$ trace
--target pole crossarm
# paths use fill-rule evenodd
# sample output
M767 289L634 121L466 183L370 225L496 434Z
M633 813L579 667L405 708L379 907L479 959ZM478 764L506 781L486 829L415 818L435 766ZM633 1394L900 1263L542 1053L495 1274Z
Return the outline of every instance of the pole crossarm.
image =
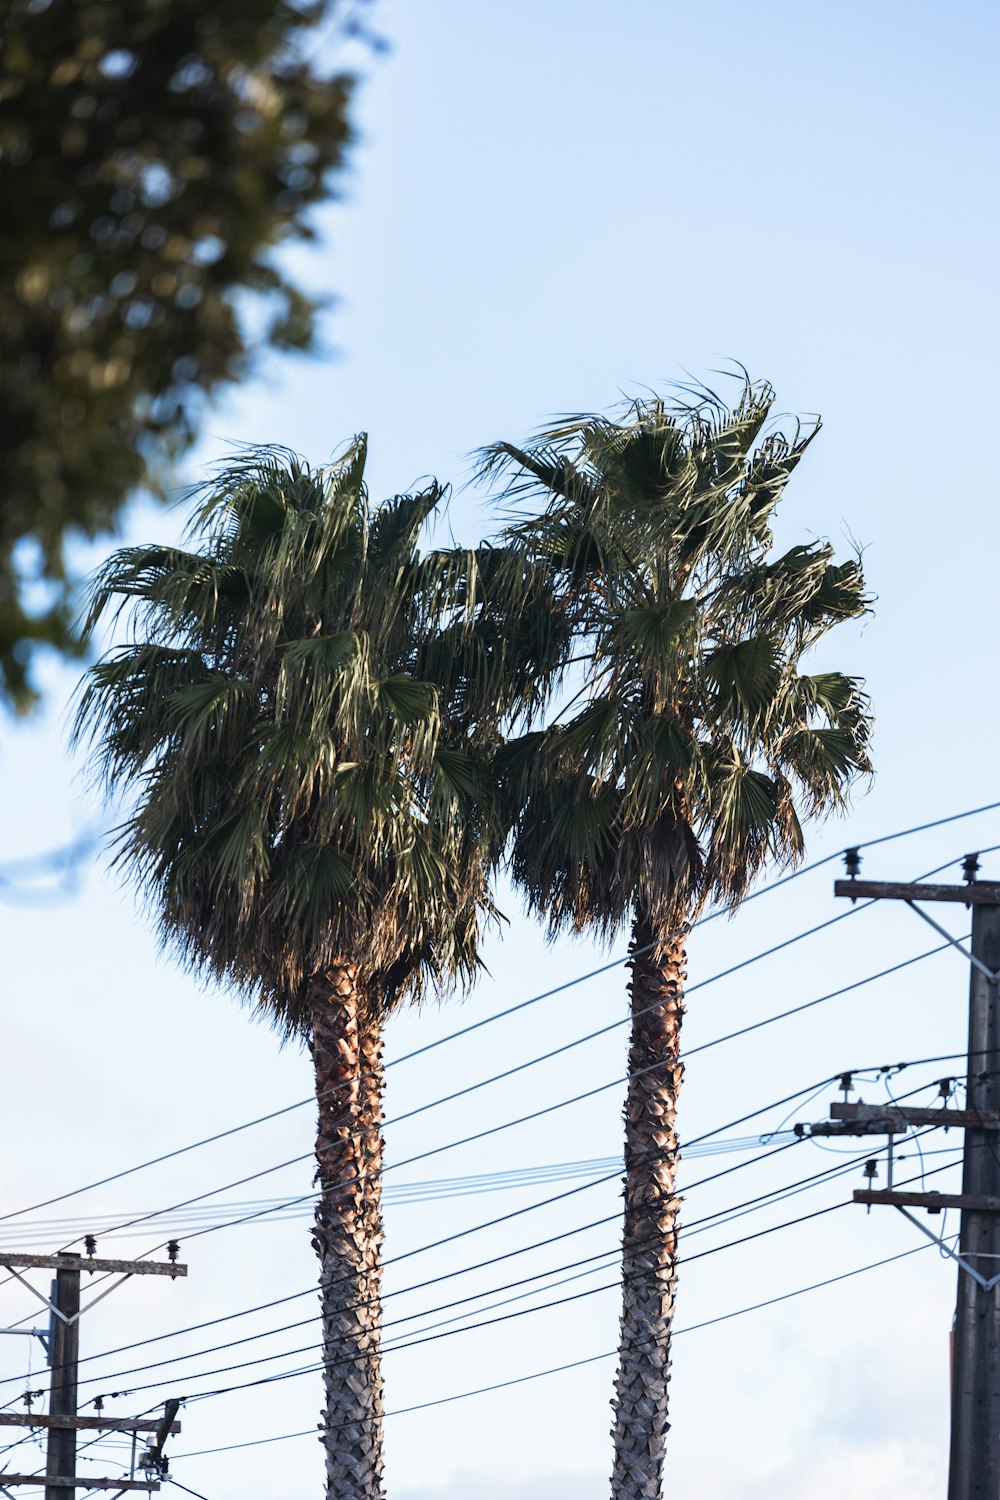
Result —
M803 1138L820 1137L851 1137L904 1134L909 1127L905 1123L887 1118L882 1112L873 1118L856 1121L822 1121L810 1123L797 1123L793 1128L796 1135Z
M0 1473L0 1487L15 1485L26 1485L67 1489L124 1491L129 1490L142 1490L153 1491L161 1489L157 1481L129 1480L120 1478L68 1477L37 1475L24 1475Z
M43 1255L0 1251L0 1265L11 1270L16 1267L78 1270L93 1273L98 1271L131 1275L164 1275L173 1278L187 1276L188 1268L186 1264L171 1261L163 1262L98 1259L69 1255Z
M834 882L835 896L857 899L950 902L966 905L1000 906L1000 882L976 882L960 885L949 885L872 881L857 879L841 879Z
M797 1134L841 1136L877 1134L903 1134L913 1126L936 1126L962 1130L977 1129L993 1133L1000 1132L1000 1112L928 1107L895 1106L878 1104L835 1102L830 1105L831 1120L793 1127Z
M895 1106L834 1101L830 1108L832 1119L840 1121L868 1121L878 1119L903 1122L909 1125L939 1125L947 1128L1000 1130L1000 1111L980 1111L972 1109L950 1109L946 1107Z
M853 1201L860 1204L926 1208L929 1212L936 1213L952 1208L987 1213L1000 1213L1000 1197L961 1193L917 1192L902 1192L889 1189L879 1190L859 1189L853 1191Z
M61 1414L48 1414L25 1412L0 1412L0 1426L34 1427L67 1430L102 1430L132 1432L157 1432L162 1424L161 1420L144 1420L95 1416L80 1416ZM179 1433L181 1429L180 1423L172 1422L169 1428L170 1433Z

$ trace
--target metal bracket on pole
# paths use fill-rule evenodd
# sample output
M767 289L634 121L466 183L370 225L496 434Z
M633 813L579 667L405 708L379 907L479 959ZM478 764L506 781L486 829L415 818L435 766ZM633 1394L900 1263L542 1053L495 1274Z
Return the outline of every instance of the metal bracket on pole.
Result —
M989 969L980 959L965 948L960 941L951 934L940 924L911 900L907 900L906 904L940 935L944 937L951 945L993 984L1000 980L1000 972L995 972Z
M946 1244L942 1238L936 1235L926 1226L904 1208L897 1204L898 1211L923 1233L946 1254L957 1262L960 1268L975 1280L984 1291L989 1292L1000 1284L1000 1274L987 1279L952 1248Z
M51 1297L46 1297L13 1267L5 1265L5 1269L48 1308L51 1314L67 1325L77 1322L84 1314L130 1278L131 1272L123 1275L104 1291L80 1308L79 1312L68 1317L56 1307Z
M15 1335L33 1337L37 1337L42 1345L47 1357L49 1350L49 1337L48 1330L36 1328L13 1328L0 1328L0 1335Z

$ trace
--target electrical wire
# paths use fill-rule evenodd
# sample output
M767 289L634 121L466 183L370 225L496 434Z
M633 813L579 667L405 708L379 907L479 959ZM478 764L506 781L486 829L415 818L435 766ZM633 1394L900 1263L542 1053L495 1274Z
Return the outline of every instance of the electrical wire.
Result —
M127 1375L151 1369L161 1368L165 1365L199 1357L223 1349L254 1341L260 1338L270 1336L312 1323L316 1318L308 1318L293 1323L235 1340L204 1350L195 1351L191 1354L181 1355L164 1360L159 1360L149 1365L128 1368L109 1375L105 1374L95 1377L90 1377L79 1382L79 1386L98 1384L106 1384L115 1382ZM795 1139L749 1160L738 1163L734 1166L723 1169L686 1186L685 1193L689 1193L697 1188L707 1185L746 1167L754 1165L760 1161L769 1159L782 1153L801 1143L800 1138ZM454 1304L445 1304L445 1306L426 1309L424 1313L410 1315L410 1317L430 1315ZM391 1293L381 1300L385 1301L395 1295L400 1295L417 1289L411 1287L401 1289L395 1293ZM456 1272L447 1273L436 1280L448 1279L452 1276L465 1273L463 1269ZM606 1180L620 1177L622 1167L618 1166L614 1172ZM387 1265L408 1257L404 1255L390 1258L386 1263ZM371 1299L367 1302L348 1305L356 1309L370 1305ZM88 1359L101 1358L107 1358L110 1351L105 1351L103 1355L88 1356ZM619 1214L610 1215L604 1223L619 1218ZM330 1290L339 1283L334 1282L327 1285L326 1290ZM409 1321L408 1317L393 1321ZM866 1153L862 1153L858 1160L863 1160ZM391 1322L382 1326L393 1326ZM408 1254L419 1253L411 1250ZM344 1277L345 1282L351 1278ZM491 1295L487 1292L480 1295ZM270 1358L282 1356L266 1356ZM81 1364L85 1361L81 1360L77 1364ZM475 1227L489 1227L484 1225ZM539 1274L553 1274L547 1272ZM546 1201L558 1201L554 1199ZM556 1270L562 1269L557 1266ZM314 1292L318 1289L312 1288Z
M599 1182L590 1182L577 1187L526 1205L484 1222L475 1224L452 1234L424 1244L385 1260L384 1265L389 1266L495 1226L548 1206L596 1186ZM323 1290L330 1290L337 1283L332 1283L324 1287L311 1286L294 1293L248 1309L244 1309L180 1329L86 1356L80 1360L80 1364L122 1353L173 1337L197 1331L277 1306ZM413 1290L511 1258L620 1218L620 1213L615 1213L572 1230L566 1231L501 1255L420 1283L407 1290ZM683 1147L700 1143L805 1095L814 1095L823 1087L841 1078L846 1070L839 1070L825 1078L817 1085L811 1084L793 1094L785 1096L702 1134ZM896 1071L930 1062L952 1060L960 1054L953 1054L888 1065L874 1065L849 1070L852 1077L860 1078L868 1074L883 1076L890 1071ZM715 1180L745 1166L753 1165L758 1158L737 1164L685 1188L687 1192L704 1182ZM0 1380L0 1385L24 1379L23 1373ZM763 1155L768 1156L778 1154L788 1147L782 1146ZM910 1092L914 1094L931 1085L924 1083ZM101 1377L102 1384L109 1377ZM611 1177L620 1175L618 1170ZM902 1095L902 1100L911 1095Z
M191 1143L85 1185L29 1206L0 1215L0 1223L15 1218L119 1180L135 1173L314 1103L319 1096L313 1094L290 1105ZM423 1045L390 1062L387 1067L399 1065L465 1036L584 982L626 964L631 954L626 954L586 973ZM866 841L852 847L868 848L968 818L1000 807L999 801ZM831 862L842 855L842 850L804 866L748 895L743 904L764 895ZM864 908L858 906L799 937L804 937ZM724 914L724 908L698 919L692 926L702 925ZM688 992L735 972L730 969L690 988ZM752 958L769 956L787 943ZM941 869L956 861L950 860Z
M384 1352L408 1348L454 1334L471 1331L513 1318L519 1318L538 1311L542 1311L606 1291L617 1289L621 1283L620 1278L613 1282L546 1303L497 1318L490 1318L452 1330L447 1334L438 1334L431 1338L422 1329L417 1336L395 1344ZM693 1254L678 1257L677 1264L685 1265L759 1239L793 1226L834 1212L851 1205L846 1202L839 1202L755 1232ZM212 1369L198 1372L188 1378L197 1380L218 1374L228 1373L270 1362L276 1359L289 1358L299 1354L316 1352L324 1346L315 1343ZM119 1371L112 1375L104 1375L86 1380L80 1384L107 1384L131 1373L140 1373L149 1368L162 1369L164 1365L199 1357L252 1340L242 1339L229 1343L162 1361L157 1361L153 1366L141 1366ZM225 1392L200 1393L183 1399L190 1401L205 1399L210 1395L223 1394L235 1389L242 1389L249 1385L254 1385L296 1377L325 1367L326 1360L318 1365L310 1365L298 1370L286 1372L227 1388ZM806 1179L796 1186L797 1192L818 1184L818 1180L826 1180L844 1175L852 1167L865 1160L866 1152L862 1151L852 1162L826 1169ZM475 1299L465 1298L456 1302L442 1304L389 1322L383 1327L392 1327L419 1317L432 1316L438 1312L447 1311L463 1302ZM162 1386L166 1382L163 1378L113 1394L119 1398ZM490 1289L478 1295L487 1296L524 1284L526 1280L540 1278L536 1276ZM937 1172L951 1170L956 1163L948 1162L927 1175L933 1175ZM572 1269L572 1266L553 1268L539 1276L553 1275L564 1269ZM605 1251L590 1259L606 1258L611 1252ZM711 1181L729 1173L724 1172L703 1181ZM273 1335L286 1330L276 1329L267 1331ZM901 1186L918 1179L903 1179ZM925 1127L923 1135L938 1127ZM359 1309L368 1303L348 1305ZM695 1186L702 1186L701 1182L691 1185L688 1191ZM707 1216L717 1220L720 1214ZM356 1363L355 1359L347 1359L346 1363ZM365 1354L361 1359L371 1357ZM789 1195L786 1188L785 1196ZM289 1325L293 1327L302 1325Z
M388 1128L444 1103L449 1103L491 1084L505 1079L529 1067L570 1050L583 1042L592 1040L620 1027L636 1017L626 1015L606 1026L507 1070L435 1100L428 1101L404 1114L386 1122L383 1128ZM382 1177L387 1171L423 1160L447 1150L473 1143L488 1136L533 1120L555 1111L583 1101L611 1088L627 1082L638 1074L626 1074L624 1078L612 1080L606 1084L543 1109L501 1124L483 1132L437 1147L382 1168ZM240 1186L276 1171L312 1158L313 1153L309 1152L181 1202L164 1209L151 1212L103 1231L107 1234L115 1233L139 1223L149 1221ZM873 905L874 901L868 901L820 924L734 965L688 988L689 995L697 990L739 971L751 964ZM226 1228L235 1227L288 1209L311 1200L314 1195L310 1193L285 1200L243 1216L186 1234L188 1240ZM166 1244L165 1240L146 1253L152 1253ZM931 949L923 956L928 956L941 949ZM659 1002L655 1002L645 1010L654 1009ZM883 973L895 972L891 968ZM361 1181L360 1175L354 1181ZM681 1054L685 1057L692 1054Z
M867 1152L861 1152L849 1161L799 1180L797 1183L758 1196L730 1209L720 1210L686 1226L682 1232L682 1239L687 1240L694 1233L700 1233L709 1228L715 1228L753 1210L749 1205L759 1209L835 1179L845 1175L866 1158ZM587 1265L591 1267L591 1271L578 1274L591 1274L594 1269L606 1269L593 1266L594 1262L620 1259L620 1247L615 1246L571 1262L548 1268L543 1271L474 1293L463 1297L390 1320L382 1325L383 1330L442 1312L507 1291L523 1287L529 1283L542 1280L569 1271L578 1271L579 1267ZM87 1384L104 1383L117 1380L126 1375L143 1372L148 1369L159 1369L168 1364L198 1358L262 1338L274 1336L300 1327L313 1325L319 1320L314 1316L288 1325L264 1331L260 1333L169 1359L155 1362L151 1365L135 1367L117 1372L111 1376L103 1375L82 1383ZM246 1361L234 1366L222 1367L226 1370L242 1368L316 1350L323 1346L312 1344L300 1348L273 1353L254 1360ZM715 1253L720 1249L732 1248L729 1244L681 1258L679 1263L684 1264ZM372 1298L365 1302L349 1304L349 1310L371 1305ZM645 1245L658 1242L655 1236L633 1247L641 1250ZM527 1296L552 1289L547 1287L521 1294ZM192 1377L196 1379L218 1371L200 1372ZM731 1243L738 1244L759 1236L754 1235ZM404 1344L399 1346L387 1345L386 1352L395 1347L408 1347ZM771 1228L759 1232L764 1235L772 1233ZM788 1222L792 1224L802 1222L801 1218ZM552 1286L562 1285L563 1281L555 1281ZM571 1276L562 1280L573 1280L578 1278ZM403 1292L411 1291L415 1288L403 1288ZM449 1272L443 1277L434 1279L448 1279ZM606 1222L621 1216L613 1215ZM518 1298L510 1298L505 1301L521 1300ZM822 1209L821 1214L832 1210ZM952 1152L959 1148L947 1148ZM494 1304L500 1307L506 1303ZM805 1215L809 1218L817 1215ZM835 1208L845 1206L838 1204ZM421 1333L429 1330L421 1329ZM699 1183L690 1186L703 1185Z
M578 1301L611 1290L619 1290L621 1278L613 1282L530 1308L431 1334L423 1335L396 1344L391 1352L396 1352L520 1318ZM678 1257L678 1265L684 1265L745 1244L851 1206L849 1201L837 1203L697 1253L689 1257ZM211 1399L237 1391L275 1383L324 1370L327 1366L325 1361L295 1370L184 1397L185 1404ZM371 1359L370 1353L355 1358L337 1359L334 1364L335 1369ZM925 1174L929 1176L953 1169L955 1163L948 1163ZM138 1391L154 1387L138 1386L123 1394L134 1394ZM904 1180L899 1185L919 1180L919 1176ZM202 1372L206 1375L216 1372ZM162 1381L152 1385L162 1385Z
M436 1341L437 1338L470 1331L499 1322L507 1321L512 1317L524 1316L534 1312L547 1310L552 1307L558 1306L609 1290L616 1289L621 1283L617 1281L604 1286L590 1289L585 1292L562 1298L530 1308L522 1309L517 1314L506 1314L499 1318L493 1318L482 1320L476 1323L464 1325L460 1328L451 1328L448 1333L443 1333L432 1336L427 1328L420 1330L420 1336L415 1339L405 1340L389 1346L385 1352L392 1352L396 1349L401 1349L428 1342ZM838 1203L782 1223L778 1225L771 1226L752 1235L742 1236L736 1240L720 1245L714 1246L707 1250L690 1256L680 1257L680 1263L687 1264L710 1255L751 1242L751 1241L824 1215L850 1205L846 1203ZM222 1391L202 1393L184 1399L190 1401L205 1399L215 1395L226 1394L236 1389L245 1389L249 1385L264 1384L313 1372L324 1367L322 1364L318 1366L310 1366L298 1371L283 1372L277 1376L267 1377L260 1381L245 1382L238 1386L226 1388ZM686 1330L679 1330L677 1336L682 1332L689 1331L718 1322L723 1321L730 1316L736 1316L745 1311L755 1310L761 1306L771 1305L772 1302L784 1300L789 1296L799 1295L799 1291L795 1293L784 1294L763 1304L756 1304L751 1308L739 1310L733 1314L721 1315ZM841 1175L852 1166L857 1164L856 1161L819 1175L827 1178L832 1174L837 1176ZM535 1289L535 1294L551 1290L569 1280L580 1279L578 1276L565 1278L560 1282L551 1283L548 1287ZM425 1310L424 1314L412 1314L407 1321L418 1316L425 1316L435 1311L447 1310L448 1306L457 1304L445 1304L442 1308ZM586 1258L590 1260L607 1260L612 1252L600 1252L598 1255ZM506 1287L497 1287L488 1292L478 1295L491 1295L498 1291L506 1290ZM592 1266L589 1272L579 1273L583 1275L590 1274L600 1269L604 1269L604 1266ZM537 1280L544 1276L553 1274L552 1270L541 1273L530 1279ZM953 1168L956 1163L950 1163L936 1170L941 1171ZM286 1356L305 1351L294 1350L285 1352ZM238 1365L231 1367L223 1367L224 1370L242 1367ZM860 1161L865 1157L862 1152L856 1160ZM216 1373L215 1371L201 1372L205 1375ZM901 1186L912 1180L917 1179L905 1179ZM244 1362L248 1364L260 1363L261 1361ZM120 1394L135 1394L134 1390ZM515 1297L506 1301L523 1300ZM447 1321L453 1323L459 1320L455 1318ZM507 1303L500 1303L493 1306L503 1306ZM137 1389L147 1389L151 1387L138 1387ZM442 1325L430 1325L434 1328ZM155 1382L156 1386L164 1382ZM17 1445L13 1444L6 1451ZM519 1283L513 1283L509 1285L515 1286ZM532 1295L532 1293L524 1293L523 1295ZM465 1302L471 1299L460 1299ZM577 1262L576 1266L585 1262ZM843 1278L833 1278L834 1281ZM200 1351L204 1353L213 1351ZM920 1133L926 1134L927 1130ZM238 1447L244 1445L232 1445ZM932 1129L937 1127L927 1127ZM920 1248L930 1248L921 1246ZM490 1311L488 1307L485 1311ZM196 1456L191 1454L186 1456Z
M387 1206L446 1201L536 1186L540 1184L595 1176L611 1169L621 1171L623 1163L621 1153L616 1156L507 1168L495 1172L386 1185L382 1200ZM284 1204L280 1198L242 1202L231 1202L192 1208L189 1221L173 1224L171 1232L175 1238L234 1211L264 1208L277 1210ZM104 1229L100 1218L40 1221L23 1226L51 1239L62 1241L69 1232L88 1230L100 1238L108 1238L111 1231ZM685 1147L685 1160L760 1148L761 1137L754 1135L721 1139ZM120 1216L109 1214L106 1218L113 1224ZM779 1132L768 1132L769 1139L777 1139ZM25 1237L20 1235L16 1243L22 1245ZM314 1200L320 1195L315 1191L310 1197ZM303 1205L295 1213L307 1211Z
M721 978L732 972L736 969L744 967L747 962L752 962L759 958L767 956L783 947L787 946L791 942L798 941L803 937L811 935L816 931L821 930L823 927L831 925L835 922L843 919L844 916L852 914L857 908L852 908L852 912L842 914L828 922L819 925L802 934L797 935L791 939L787 940L783 943L775 946L761 954L753 956L750 960L746 960L741 964L734 966L718 975L714 976L711 976L709 980L703 981L702 980L701 985L692 986L691 990L702 987L705 984L710 983L719 978ZM174 1205L172 1209L165 1210L153 1215L145 1216L143 1217L157 1217L163 1212L169 1212L178 1207L187 1206L190 1202L200 1201L200 1199L193 1200L187 1200L186 1204L178 1205ZM241 1219L232 1222L240 1223L241 1222L245 1222L262 1216L261 1212L260 1212L245 1216ZM594 1035L599 1035L604 1034L607 1030L614 1029L609 1027L610 1028L602 1028L599 1032L591 1034L587 1037L580 1040L589 1040ZM303 1201L301 1198L296 1200L292 1200L279 1205L280 1208L286 1208L292 1206L293 1203ZM199 1231L199 1233L210 1232L216 1228L225 1227L231 1227L231 1224L227 1225L215 1225L206 1230ZM577 1102L579 1096L575 1096L572 1100L562 1102L567 1103ZM262 1213L266 1213L276 1211L274 1208L262 1210ZM485 1080L478 1085L473 1085L469 1088L481 1087L487 1081ZM523 1116L522 1119L511 1123L523 1123L524 1121ZM569 1045L579 1045L579 1040L578 1041L568 1044ZM202 1198L206 1196L214 1196L214 1194L210 1194L206 1195L200 1195ZM568 1050L565 1048L557 1049L557 1051ZM223 1188L216 1191L224 1191L227 1189ZM234 1186L240 1184L230 1184L227 1186ZM13 1217L14 1215L3 1216L6 1217ZM909 960L908 962L913 962L917 960ZM904 966L902 965L898 966L894 966L894 968ZM242 1179L241 1182L244 1181L251 1179ZM509 1128L506 1124L503 1128ZM311 1195L304 1195L307 1197L313 1196ZM464 1144L468 1142L464 1141L461 1143ZM882 972L892 972L892 970ZM546 1054L546 1056L552 1055L554 1054ZM439 1149L448 1149L447 1148L436 1148ZM945 868L945 866L941 866L940 868ZM563 1107L561 1105L554 1107ZM937 872L929 872L933 874ZM930 950L933 951L940 951L938 950ZM809 1002L812 1003L819 1003L817 1002ZM286 1165L291 1163L281 1164ZM274 1116L272 1114L269 1118ZM953 861L949 861L950 864ZM604 967L610 967L609 965ZM296 1107L295 1105L290 1107ZM126 1227L125 1225L120 1227ZM628 1019L627 1017L623 1019ZM401 1165L401 1163L396 1165ZM928 956L930 956L928 952Z
M591 1182L522 1207L483 1223L478 1223L456 1233L414 1248L397 1256L387 1258L382 1265L388 1266L483 1230L522 1216L574 1195L598 1184ZM212 1326L292 1301L307 1295L313 1295L322 1290L330 1290L329 1286L324 1288L313 1285L300 1291L258 1306L167 1333L141 1340L113 1349L81 1358L78 1363L82 1364L98 1358L106 1357L168 1338L179 1336L185 1333L199 1331L206 1327ZM698 1144L761 1115L773 1108L783 1106L799 1095L793 1094L761 1107L695 1138L689 1145ZM0 1379L0 1385L20 1380L24 1377L23 1372L17 1376ZM878 1071L876 1068L854 1069L857 1076ZM539 1242L540 1245L551 1243L552 1239ZM832 1081L840 1074L833 1074L828 1081ZM509 1252L505 1258L521 1252ZM619 1168L612 1176L619 1176ZM799 1094L807 1091L802 1089ZM553 1238L566 1237L562 1235ZM809 1089L814 1087L810 1084Z
M881 1259L766 1300L737 1309L672 1333L674 1338L784 1302L933 1248L929 1243ZM617 1356L619 1351L615 1349L504 1381L384 1413L386 1417L400 1416L526 1383L552 1375L566 1372ZM193 1458L304 1437L322 1438L323 1430L315 1427L307 1430L173 1455L176 1460Z
M195 1497L195 1500L207 1500L207 1497L192 1489L180 1483L168 1475L162 1476L165 1482L169 1483Z
M208 1144L213 1143L293 1111L335 1092L339 1085L282 1108L118 1172L81 1187L0 1216L0 1224L113 1182ZM614 1022L515 1066L446 1095L430 1101L394 1119L384 1122L383 1129L402 1122L428 1110L454 1101L480 1089L504 1080L619 1028L635 1018L626 1014ZM626 963L632 954L621 958L498 1013L411 1052L387 1064L387 1068L404 1062L501 1018ZM873 903L866 902L787 939L689 987L688 994L704 988L858 913ZM310 1159L314 1153L308 1152L216 1189L160 1211L159 1214L168 1213L274 1172ZM158 1214L144 1215L147 1220ZM608 1087L625 1080L615 1080ZM118 1224L117 1229L131 1226Z
M729 1041L742 1037L770 1025L793 1016L891 975L947 950L952 944L945 942L923 952L814 999L777 1013L687 1050L682 1055L684 1060Z

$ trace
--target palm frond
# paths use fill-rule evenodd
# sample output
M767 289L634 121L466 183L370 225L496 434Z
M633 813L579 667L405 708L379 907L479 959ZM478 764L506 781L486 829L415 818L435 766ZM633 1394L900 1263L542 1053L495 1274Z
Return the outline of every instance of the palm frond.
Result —
M858 559L836 563L829 543L816 542L773 556L772 516L791 476L821 427L818 420L778 422L773 388L744 376L732 406L706 387L684 388L672 402L655 395L632 402L619 415L564 418L526 445L497 444L484 455L483 468L519 506L528 494L540 501L539 514L514 519L501 541L510 550L549 569L570 637L552 636L546 681L564 681L571 662L585 664L575 678L587 706L557 732L518 735L499 761L516 820L514 871L534 906L556 927L590 925L607 934L629 909L663 926L709 898L736 903L765 862L792 863L802 851L802 817L843 807L852 785L869 770L870 708L861 683L841 673L802 675L802 658L836 622L860 617L870 605ZM583 837L595 788L615 805L614 833L601 848Z
M490 884L510 826L490 768L501 716L522 712L529 668L516 689L505 687L508 662L529 660L527 642L510 648L497 629L490 591L507 554L443 549L420 553L423 527L446 492L435 482L379 505L370 501L365 482L367 443L362 434L322 471L279 449L250 449L217 471L199 493L185 548L123 548L94 581L89 622L122 610L130 639L97 662L80 692L74 733L93 746L94 763L107 785L132 803L115 847L119 867L137 881L157 915L162 939L193 967L232 983L286 1030L309 1026L309 978L349 953L373 1005L468 981L476 973L483 926L497 914ZM522 594L538 610L540 568L527 568Z

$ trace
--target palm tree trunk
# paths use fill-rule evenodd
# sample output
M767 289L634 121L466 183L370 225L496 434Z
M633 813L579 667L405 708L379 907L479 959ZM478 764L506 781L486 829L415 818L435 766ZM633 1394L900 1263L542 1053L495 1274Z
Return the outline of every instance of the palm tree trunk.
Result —
M325 1399L322 1440L326 1451L327 1500L383 1500L382 1468L381 1286L382 1044L378 1026L362 1020L355 965L345 961L313 979L311 990L312 1040L318 1108L316 1179L320 1188L312 1243L320 1259Z
M679 1053L686 957L686 932L669 940L657 954L646 951L654 941L653 927L638 917L633 926L630 992L632 1027L625 1119L625 1155L623 1265L623 1297L619 1359L614 1398L614 1465L611 1484L612 1500L659 1500L667 1431L670 1338L676 1294L676 1257L679 1205L674 1188L679 1149L675 1129L676 1104L683 1071Z

